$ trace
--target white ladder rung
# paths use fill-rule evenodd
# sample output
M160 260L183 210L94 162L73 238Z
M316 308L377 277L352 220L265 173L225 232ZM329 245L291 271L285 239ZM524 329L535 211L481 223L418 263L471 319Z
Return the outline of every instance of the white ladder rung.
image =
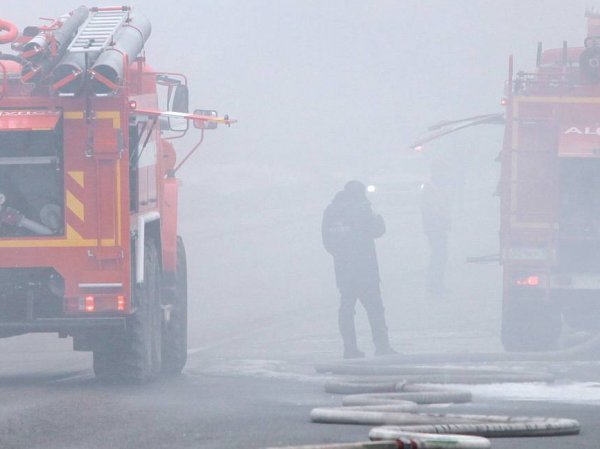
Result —
M100 11L92 12L85 23L83 24L78 33L68 47L68 51L77 52L93 52L104 49L111 44L113 37L116 32L129 17L129 11Z

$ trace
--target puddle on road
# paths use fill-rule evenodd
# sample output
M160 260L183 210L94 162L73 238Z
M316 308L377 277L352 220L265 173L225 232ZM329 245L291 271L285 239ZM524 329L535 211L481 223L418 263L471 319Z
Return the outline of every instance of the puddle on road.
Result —
M534 383L519 384L521 383L457 386L458 387L467 388L472 392L475 400L482 399L500 399L522 401L535 401L558 402L577 404L600 404L600 383L594 382L579 382L577 383L555 383L551 384L541 383Z
M600 382L583 381L583 378L576 382L577 376L573 376L573 372L567 373L560 373L561 364L554 364L551 371L558 371L558 381L551 383L505 383L483 384L448 384L444 387L471 391L475 401L482 400L543 401L577 404L600 404ZM203 374L225 376L246 376L269 379L289 380L306 383L323 384L329 380L341 378L338 376L316 373L312 364L292 363L285 361L269 359L246 359L234 360L230 359L201 368L193 368L186 370L190 375ZM597 364L584 364L578 368L583 372L597 372ZM507 369L506 365L500 363L482 368L498 369L502 368ZM470 367L482 369L481 365L470 366L457 365L464 369ZM577 369L576 364L569 364L570 370ZM527 364L523 364L520 369L526 368Z
M275 379L298 381L308 383L322 383L330 377L316 373L312 365L301 365L291 364L287 362L275 360L244 359L242 360L229 360L221 364L216 364L212 366L198 370L193 368L187 370L187 374L200 374L238 376L248 376Z

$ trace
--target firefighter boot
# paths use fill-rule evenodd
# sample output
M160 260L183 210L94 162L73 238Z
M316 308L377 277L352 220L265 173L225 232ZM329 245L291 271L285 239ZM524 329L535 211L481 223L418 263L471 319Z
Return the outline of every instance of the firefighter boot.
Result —
M385 318L385 311L382 305L376 303L367 309L367 313L371 329L372 336L375 347L375 355L377 356L397 354L398 352L390 346L388 331Z
M339 311L338 320L340 334L341 334L344 346L344 359L348 359L361 358L366 357L364 353L358 349L354 318L355 313L353 303L351 308L347 302L342 301Z

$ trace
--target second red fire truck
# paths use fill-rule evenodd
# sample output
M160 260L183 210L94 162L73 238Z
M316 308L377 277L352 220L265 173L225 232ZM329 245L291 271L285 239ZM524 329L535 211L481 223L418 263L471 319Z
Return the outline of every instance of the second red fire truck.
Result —
M462 121L442 123L435 132L412 145L417 149L427 142L468 126L503 121L505 125L504 141L500 157L501 169L499 192L501 205L500 240L500 258L503 280L502 341L505 348L512 351L547 350L555 348L564 325L574 329L593 331L600 329L600 14L587 12L588 30L583 46L571 47L565 42L562 48L543 50L542 45L538 45L536 70L515 72L511 57L506 95L503 101L507 113L481 116Z

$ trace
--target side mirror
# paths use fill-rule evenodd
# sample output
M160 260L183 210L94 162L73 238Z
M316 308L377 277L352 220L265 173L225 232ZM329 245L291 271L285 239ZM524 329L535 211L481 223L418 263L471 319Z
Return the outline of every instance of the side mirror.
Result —
M201 120L194 120L194 127L198 129L209 130L216 129L219 124L217 122ZM212 117L218 117L217 111L213 110L205 110L197 109L193 111L194 115L198 115Z
M181 84L175 87L172 97L172 103L170 106L169 110L176 112L189 113L189 91L187 85Z
M175 87L170 99L168 107L169 111L188 113L189 109L189 91L187 85L180 84ZM188 120L181 118L177 118L169 117L169 129L173 131L178 131L183 132L188 130Z

